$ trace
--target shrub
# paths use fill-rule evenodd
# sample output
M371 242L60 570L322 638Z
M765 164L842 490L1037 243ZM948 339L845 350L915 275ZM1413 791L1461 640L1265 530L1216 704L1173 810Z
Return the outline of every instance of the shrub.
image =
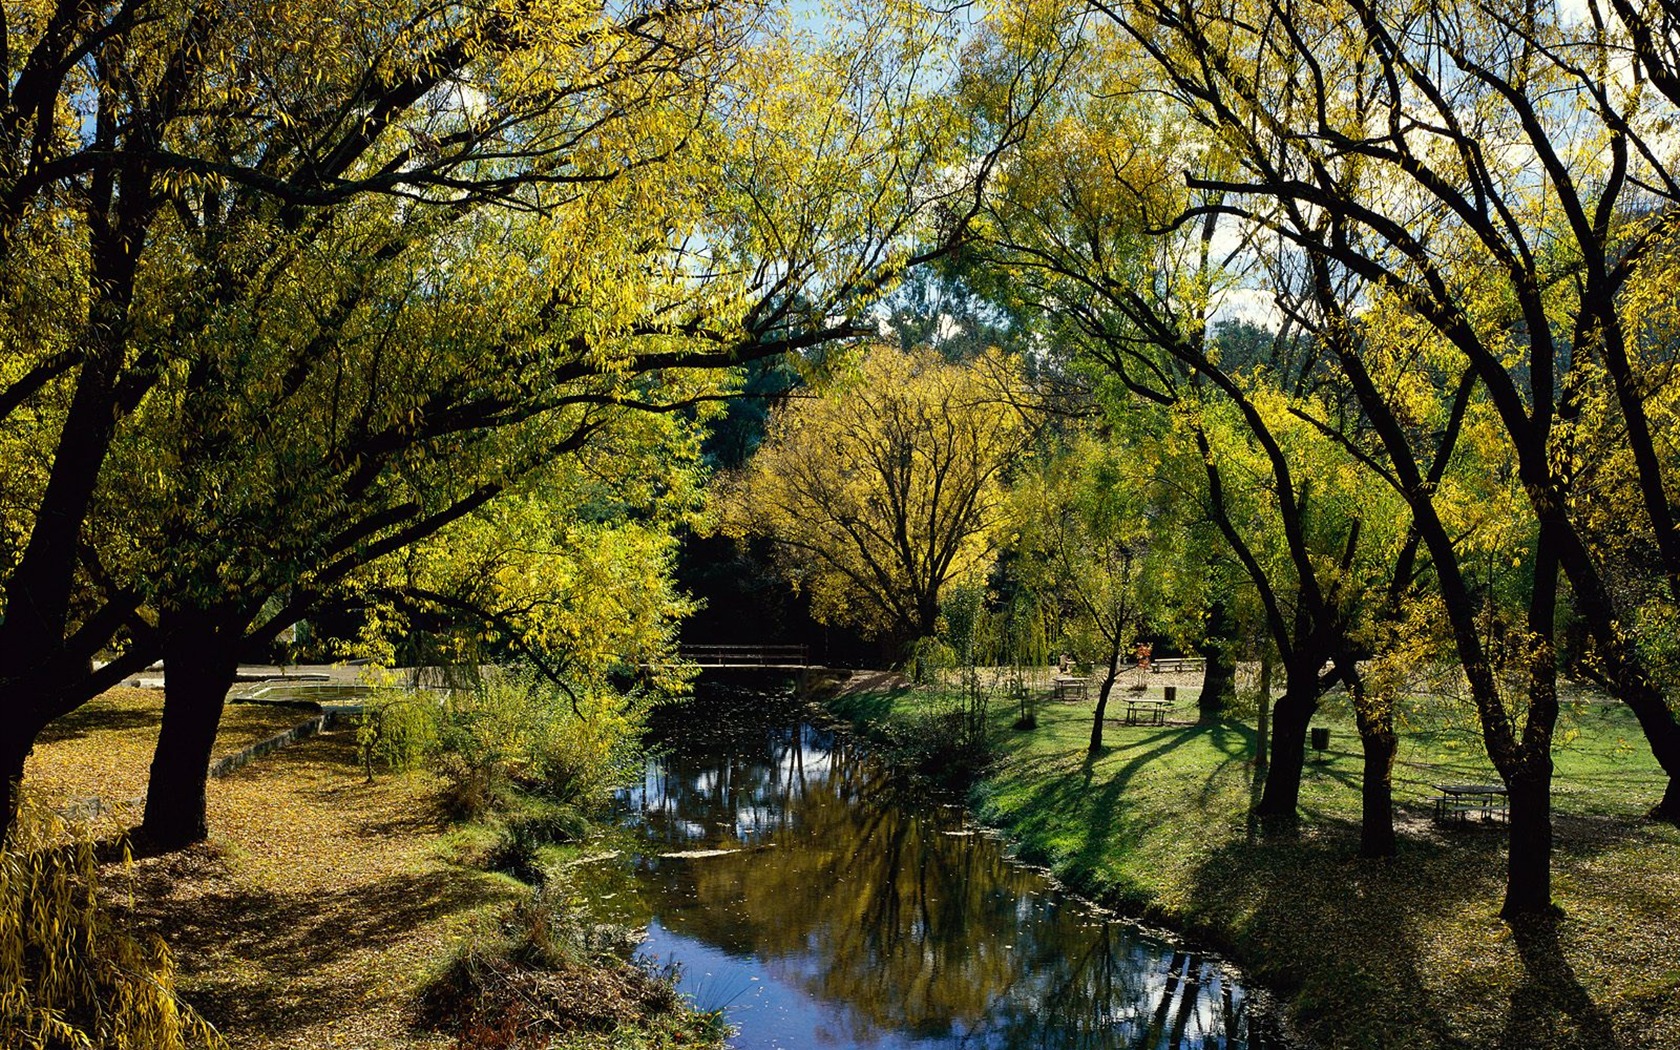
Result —
M529 783L551 799L575 805L587 805L598 800L610 790L634 778L640 768L643 754L641 744L647 713L638 698L599 687L568 698L550 694L543 703L548 716L528 768Z
M902 673L913 682L920 685L932 684L939 680L943 672L957 666L957 655L951 646L938 637L924 637L916 640L911 644L906 660L902 667Z
M375 761L397 771L428 762L448 781L451 806L461 818L473 819L509 807L514 786L569 805L585 807L634 774L640 760L640 739L646 721L642 698L594 682L563 686L518 669L489 671L471 686L439 696L428 693L396 694L372 707L359 733L370 775Z
M525 883L542 884L547 877L539 862L539 851L544 845L582 841L589 832L588 822L574 808L559 804L546 804L531 812L512 817L503 825L499 839L485 861L489 870L502 871Z
M892 768L910 772L918 779L943 789L960 792L972 786L992 760L995 742L990 733L988 691L971 682L961 690L942 690L930 693L926 707L877 726L875 732L882 759Z
M92 834L25 800L0 854L0 1044L6 1047L174 1050L225 1045L212 1028L176 996L172 954L157 935L132 933L100 900L99 871Z
M368 779L372 780L375 761L390 770L402 772L421 767L435 758L438 750L438 731L441 719L442 701L438 694L430 691L391 690L377 690L366 702L357 737Z
M676 991L673 975L630 961L636 937L628 928L590 923L579 909L553 889L539 889L501 914L495 932L460 949L422 991L419 1014L424 1026L454 1034L462 1047L502 1048L547 1046L554 1035L615 1032L625 1025L660 1024L673 1031L673 1043L716 1042L717 1018L692 1013Z

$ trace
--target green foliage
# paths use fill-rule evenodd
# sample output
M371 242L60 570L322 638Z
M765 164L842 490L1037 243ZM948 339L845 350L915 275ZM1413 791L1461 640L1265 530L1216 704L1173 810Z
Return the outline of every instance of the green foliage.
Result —
M384 693L358 732L370 773L375 760L397 772L428 763L447 779L453 809L470 819L509 807L514 789L534 793L551 802L587 809L599 803L606 792L632 775L640 760L640 742L649 700L640 693L622 693L601 682L559 684L525 669L490 669L470 686L446 692Z
M936 636L917 638L910 645L908 655L901 669L911 681L921 685L931 684L941 680L944 674L958 665L957 654L950 644Z
M994 759L996 743L990 701L998 683L983 683L980 672L966 668L959 686L941 685L916 691L914 706L899 706L887 717L871 719L864 725L880 758L896 771L908 774L913 782L960 795L974 784Z
M509 814L499 826L497 839L486 858L485 867L489 870L503 872L522 882L541 886L549 877L540 860L541 849L548 846L582 841L590 832L589 823L582 813L568 805L536 799L534 806L528 802L521 812Z
M134 931L101 899L100 866L89 830L68 823L26 799L0 853L0 1045L21 1050L180 1050L223 1047L223 1042L209 1025L175 995L174 959L158 935Z
M393 689L376 692L365 701L363 716L357 727L357 741L369 779L373 776L375 762L393 772L406 772L421 767L434 756L438 748L439 713L443 700L437 693L428 690L410 691Z
M1165 517L1159 505L1152 505L1158 460L1142 447L1129 448L1088 435L1076 435L1069 445L1021 482L1014 494L1021 571L1037 591L1053 596L1059 607L1063 645L1083 663L1105 668L1129 647L1145 612L1142 595L1146 580L1159 578L1169 566L1162 554L1171 545L1154 541L1151 530Z

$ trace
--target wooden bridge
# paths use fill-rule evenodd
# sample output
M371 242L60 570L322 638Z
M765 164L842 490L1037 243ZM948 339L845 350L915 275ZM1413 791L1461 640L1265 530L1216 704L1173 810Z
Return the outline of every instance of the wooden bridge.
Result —
M678 648L682 661L704 668L756 668L770 670L787 670L804 671L810 667L806 646L793 644L739 644L735 645L683 645Z

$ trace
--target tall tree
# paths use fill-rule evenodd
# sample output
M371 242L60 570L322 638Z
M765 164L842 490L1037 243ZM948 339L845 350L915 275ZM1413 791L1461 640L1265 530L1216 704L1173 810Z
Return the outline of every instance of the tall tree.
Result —
M926 217L962 215L965 188L937 176L947 138L929 125L916 82L938 48L909 46L860 66L884 32L929 33L932 24L869 11L818 50L768 31L759 4L722 2L623 8L414 8L402 16L340 5L142 5L17 27L33 63L60 70L44 90L97 116L29 149L69 150L48 166L85 242L85 296L66 296L68 357L46 345L6 373L5 424L48 465L20 498L0 637L0 701L9 709L1 774L11 784L39 727L170 646L191 731L175 768L205 749L236 646L276 634L352 572L471 513L548 460L579 450L623 411L673 412L721 393L708 373L854 331L864 305L905 263ZM89 675L86 658L115 643L118 659ZM151 521L130 512L136 502L163 508ZM188 670L195 652L215 667Z
M1600 9L1483 1L1453 8L1392 7L1356 0L1304 10L1285 2L1237 0L1190 9L1154 3L1104 13L1137 41L1187 115L1215 131L1233 153L1229 174L1192 178L1193 187L1218 196L1217 206L1302 249L1319 288L1351 276L1425 321L1458 359L1445 377L1412 372L1420 380L1473 383L1498 413L1538 528L1528 609L1527 715L1518 722L1477 633L1474 601L1418 452L1434 438L1414 426L1396 378L1403 366L1368 359L1354 339L1339 350L1346 378L1368 418L1388 479L1408 501L1439 578L1460 657L1481 715L1487 751L1512 791L1512 837L1505 911L1509 916L1550 910L1550 749L1557 708L1556 616L1561 573L1592 640L1591 661L1611 689L1634 710L1671 785L1655 812L1672 817L1680 792L1680 726L1635 645L1636 607L1644 600L1671 601L1680 575L1680 537L1639 364L1669 352L1626 323L1630 289L1666 252L1680 189L1662 140L1676 104L1659 86L1672 72L1672 49L1640 38L1656 11L1628 3L1611 19ZM1608 584L1614 566L1580 518L1595 496L1582 479L1593 456L1594 413L1617 421L1633 467L1618 494L1658 568L1659 592L1618 594ZM1659 91L1617 72L1630 51L1652 67ZM1590 396L1605 379L1611 398Z
M1048 463L1041 472L1018 485L1016 493L1016 530L1038 592L1057 596L1066 608L1061 618L1064 632L1084 641L1078 648L1103 670L1088 743L1090 752L1101 750L1107 705L1124 662L1129 663L1141 616L1151 543L1160 515L1151 513L1150 490L1157 474L1141 449L1113 447L1087 435Z
M1071 46L1075 57L988 199L971 252L991 260L1013 296L1058 319L1061 333L1117 396L1168 411L1188 447L1181 460L1207 516L1258 597L1267 632L1287 671L1286 694L1278 701L1270 769L1258 807L1261 815L1291 822L1296 814L1308 726L1321 698L1339 679L1332 662L1365 646L1356 624L1395 554L1389 515L1367 514L1359 501L1361 464L1309 423L1343 411L1324 371L1329 351L1313 333L1288 326L1272 334L1259 358L1234 354L1228 364L1209 330L1237 270L1228 242L1241 245L1206 211L1193 222L1177 220L1200 199L1174 184L1177 170L1216 170L1224 163L1217 143L1148 98L1140 68L1114 33L1086 32ZM1393 835L1373 826L1372 851L1391 851ZM1389 824L1385 793L1371 811L1379 826ZM1393 754L1372 759L1386 770ZM979 90L978 105L998 104Z

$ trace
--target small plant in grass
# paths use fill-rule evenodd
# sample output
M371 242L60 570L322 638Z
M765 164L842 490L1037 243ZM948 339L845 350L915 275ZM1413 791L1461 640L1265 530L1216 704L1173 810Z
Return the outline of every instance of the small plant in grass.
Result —
M510 817L503 825L499 839L486 861L486 868L504 872L523 882L535 885L545 882L546 876L539 859L540 850L547 845L582 841L589 833L589 823L575 808L557 804L546 804L538 807L536 811Z
M151 1050L224 1047L215 1030L174 994L174 958L158 936L133 932L100 900L99 869L92 835L25 799L0 854L0 1045L9 1048L145 1048Z

